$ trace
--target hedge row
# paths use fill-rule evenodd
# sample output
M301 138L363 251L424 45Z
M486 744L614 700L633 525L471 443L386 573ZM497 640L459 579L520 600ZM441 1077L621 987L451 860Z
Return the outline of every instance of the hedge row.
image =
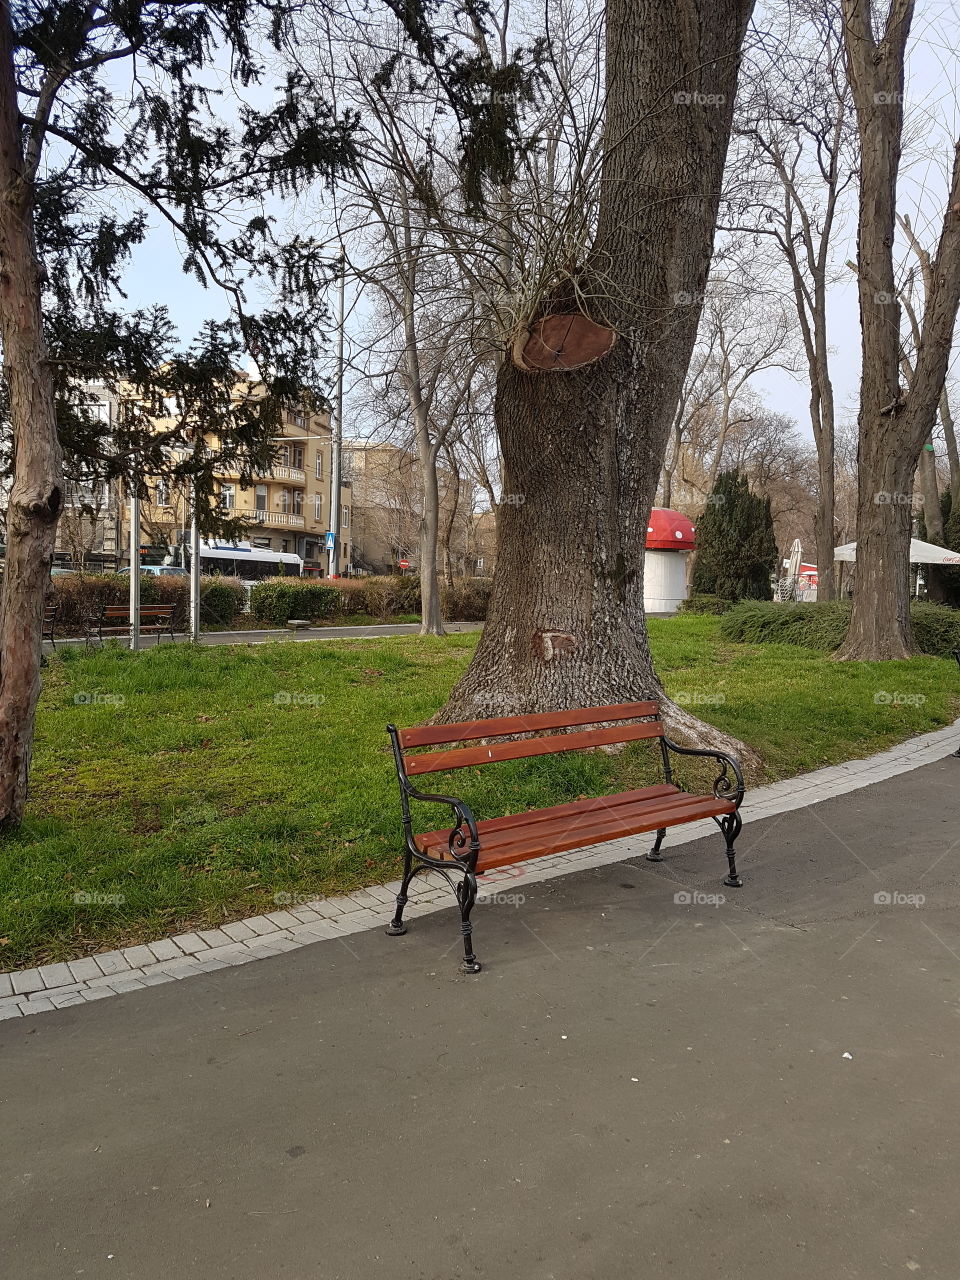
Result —
M52 578L52 602L58 606L56 624L59 631L77 635L82 633L85 619L98 612L102 605L126 604L129 599L130 584L128 575L111 574L101 575L77 574ZM246 605L246 591L239 579L217 576L201 578L201 624L229 629ZM140 586L141 604L171 604L175 605L174 628L185 631L189 620L189 581L187 577L142 574Z
M736 602L713 594L705 593L694 593L680 604L678 612L699 615L723 615L736 607Z
M720 624L720 634L731 641L756 644L771 643L792 644L829 652L838 648L846 635L852 607L849 601L792 603L743 602L724 615ZM925 602L915 602L910 606L915 644L922 653L949 658L953 650L960 647L960 610Z
M344 615L368 615L385 622L399 615L417 615L420 611L420 581L414 576L371 576L359 579L338 579L335 583L292 579L276 579L257 584L252 588L250 602L251 614L259 621L280 627L294 617L316 622ZM445 619L452 621L481 621L485 619L492 583L486 579L459 579L452 586L441 588L441 610Z

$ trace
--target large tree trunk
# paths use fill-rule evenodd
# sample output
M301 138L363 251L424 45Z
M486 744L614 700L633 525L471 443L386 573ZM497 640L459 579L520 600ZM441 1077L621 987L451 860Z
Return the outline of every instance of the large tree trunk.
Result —
M42 618L63 495L62 457L58 439L53 384L43 333L41 310L41 274L33 234L33 184L25 178L12 57L12 34L8 7L0 7L0 331L13 437L13 480L7 513L6 558L0 614L0 826L7 827L19 821L24 808L40 679Z
M860 200L858 226L858 286L862 334L862 365L859 428L856 584L849 632L836 657L855 660L903 659L913 651L909 609L909 546L914 473L922 446L932 432L944 384L960 295L960 145L956 150L940 240L925 301L922 327L909 392L900 386L900 312L893 261L897 182L901 148L905 51L915 0L892 0L884 33L878 43L874 36L870 4L862 0L843 0L845 44L861 139Z
M506 361L499 373L495 414L504 456L503 490L524 499L499 510L497 564L487 621L474 660L440 715L449 720L660 698L671 730L683 737L725 745L749 757L743 746L703 724L664 698L650 655L643 606L644 547L648 517L694 341L710 262L743 36L753 0L609 0L607 7L607 96L602 193L596 240L579 278L580 296L594 299L591 319L616 330L619 338L611 353L594 364L568 372L525 372ZM544 301L540 314L574 311L563 288Z

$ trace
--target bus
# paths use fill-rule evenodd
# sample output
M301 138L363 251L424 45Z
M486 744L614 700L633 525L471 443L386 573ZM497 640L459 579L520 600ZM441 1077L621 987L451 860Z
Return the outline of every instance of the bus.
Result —
M300 578L303 574L303 559L294 553L278 552L252 546L249 542L225 543L200 541L200 569L203 576L216 575L238 577L247 588L264 579L280 576ZM184 549L187 567L190 562L190 552L188 544Z

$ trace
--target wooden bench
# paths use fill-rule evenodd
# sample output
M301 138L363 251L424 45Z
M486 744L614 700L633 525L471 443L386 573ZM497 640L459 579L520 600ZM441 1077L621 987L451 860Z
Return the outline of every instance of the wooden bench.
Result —
M89 643L95 634L102 644L105 635L131 634L131 613L129 605L103 605L98 613L88 617L86 638ZM155 633L159 644L161 633L168 634L171 640L176 640L173 628L175 604L141 606L139 612L139 628L141 633Z
M411 879L419 870L438 870L453 888L460 907L464 954L461 971L475 974L481 967L473 951L470 915L477 896L477 877L497 868L648 831L656 831L656 840L646 858L662 862L660 850L667 828L712 817L725 838L728 863L727 886L742 887L735 863L735 842L743 825L738 811L745 791L739 762L721 752L683 747L666 738L657 703L650 701L399 730L388 724L400 786L403 830L405 838L404 871L395 914L386 932L391 935L404 934L403 912ZM482 766L490 763L641 740L657 739L662 758L663 784L478 822L466 804L457 797L419 791L409 780L421 774ZM685 793L672 782L671 754L715 758L722 768L708 796ZM410 799L448 805L453 811L454 827L414 834Z
M59 609L57 604L45 606L44 609L41 638L49 640L55 651L56 648L54 629Z

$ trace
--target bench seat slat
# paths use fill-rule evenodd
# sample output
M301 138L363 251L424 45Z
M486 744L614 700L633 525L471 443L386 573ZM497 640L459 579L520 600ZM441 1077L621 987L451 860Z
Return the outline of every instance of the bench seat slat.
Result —
M405 766L408 774L413 775L467 767L495 762L590 748L662 736L663 728L661 721L648 722L560 735L554 737L518 740L481 746L426 753L422 755L405 757Z
M551 854L589 846L605 841L733 812L733 802L709 796L695 796L676 791L671 795L617 804L625 797L605 797L609 807L598 811L594 801L583 802L579 813L558 815L547 808L538 814L544 821L491 829L491 822L479 822L480 847L477 873ZM451 858L447 847L448 831L438 831L416 836L416 844L429 856L444 859ZM554 808L570 810L571 806L558 806ZM511 821L496 819L492 822Z
M401 746L408 748L543 731L653 716L659 713L658 703L651 701L610 705L601 707L569 710L419 727L401 730L399 734Z

